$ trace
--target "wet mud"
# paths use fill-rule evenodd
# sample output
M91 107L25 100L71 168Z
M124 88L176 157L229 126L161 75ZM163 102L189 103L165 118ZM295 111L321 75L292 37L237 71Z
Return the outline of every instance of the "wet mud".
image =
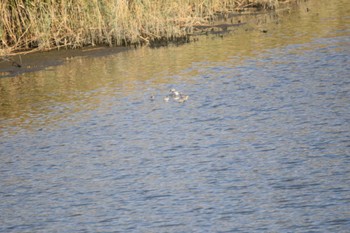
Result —
M94 57L110 55L125 51L132 48L122 47L90 47L92 48L77 49L73 50L73 49L54 51L42 52L31 53L25 54L20 54L10 57L0 57L0 78L17 76L29 72L33 72L45 69L49 67L54 66L60 65L69 60L78 58L83 57L94 56Z

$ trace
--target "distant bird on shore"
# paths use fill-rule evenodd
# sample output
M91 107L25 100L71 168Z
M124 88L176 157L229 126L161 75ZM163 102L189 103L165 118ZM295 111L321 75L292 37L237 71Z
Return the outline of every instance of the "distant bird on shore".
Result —
M0 59L3 61L7 61L12 63L10 64L15 67L19 67L18 68L22 67L22 66L11 58L4 56L2 57L1 55Z

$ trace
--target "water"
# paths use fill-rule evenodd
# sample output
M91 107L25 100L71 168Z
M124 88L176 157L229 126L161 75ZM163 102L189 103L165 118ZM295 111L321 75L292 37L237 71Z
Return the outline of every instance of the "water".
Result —
M311 11L306 13L305 6L281 19L259 25L269 30L263 34L252 25L222 39L201 38L199 42L179 47L137 50L105 57L76 59L64 65L18 77L0 79L0 160L0 232L348 232L350 228L350 70L349 3L345 1L310 1L307 6ZM165 103L162 99L172 87L190 95L189 101L181 104L174 102ZM155 95L155 101L148 100L151 95Z

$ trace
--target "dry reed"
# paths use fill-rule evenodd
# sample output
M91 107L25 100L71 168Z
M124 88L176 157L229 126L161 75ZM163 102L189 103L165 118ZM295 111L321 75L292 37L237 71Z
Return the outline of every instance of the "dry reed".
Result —
M272 8L281 3L289 0L93 0L89 1L83 0L10 0L0 0L0 56L8 55L15 52L24 51L42 51L57 48L76 48L91 45L107 45L112 46L116 45L147 44L157 40L169 40L184 37L192 30L193 26L202 24L218 12L225 12L250 7Z

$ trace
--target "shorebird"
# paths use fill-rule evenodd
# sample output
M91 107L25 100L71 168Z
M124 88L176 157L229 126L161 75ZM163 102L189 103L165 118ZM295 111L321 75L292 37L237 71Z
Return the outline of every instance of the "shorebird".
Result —
M181 95L179 99L178 98L177 102L182 103L188 100L189 96L187 95Z
M162 99L166 102L168 102L170 99L170 97L168 96L166 96Z
M170 96L174 98L179 96L181 94L173 88L171 89L170 90Z

